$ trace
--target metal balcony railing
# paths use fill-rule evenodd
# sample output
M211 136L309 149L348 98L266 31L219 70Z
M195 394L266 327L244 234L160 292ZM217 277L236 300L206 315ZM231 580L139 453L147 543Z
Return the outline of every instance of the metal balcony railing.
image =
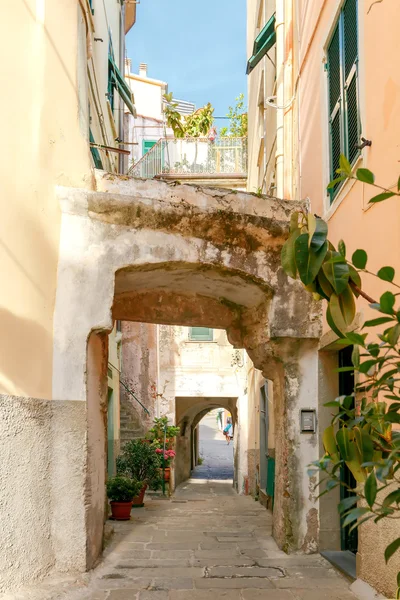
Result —
M162 138L134 165L128 170L128 176L143 178L153 178L164 174L181 176L188 175L196 176L207 175L229 174L241 176L247 176L247 138L230 138L226 137L211 141L206 138L186 138L182 139L170 138Z

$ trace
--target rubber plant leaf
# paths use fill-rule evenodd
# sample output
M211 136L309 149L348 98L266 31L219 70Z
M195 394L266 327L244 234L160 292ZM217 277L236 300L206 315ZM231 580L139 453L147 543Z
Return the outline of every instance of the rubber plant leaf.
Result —
M295 241L295 257L297 269L299 273L300 278L304 285L308 285L312 283L317 275L321 267L327 252L328 246L327 242L325 242L316 253L313 249L308 247L308 241L309 237L308 234L301 234Z
M309 244L310 248L317 252L324 244L327 238L328 231L328 227L326 222L322 219L309 214L308 216L309 236ZM311 223L312 225L312 229L310 223L310 219L312 217Z
M281 263L285 273L294 279L296 279L297 273L297 269L295 257L295 242L300 234L300 230L296 227L292 232L282 248L281 255Z
M345 289L338 295L341 312L347 326L350 326L354 319L356 314L356 306L354 296L348 284Z
M340 460L337 448L334 431L333 425L331 425L325 429L323 433L323 444L326 451L330 456L332 460L336 463Z
M337 294L339 294L345 289L348 284L349 278L349 267L347 263L340 253L336 252L331 252L329 258L324 262L323 267L324 273Z

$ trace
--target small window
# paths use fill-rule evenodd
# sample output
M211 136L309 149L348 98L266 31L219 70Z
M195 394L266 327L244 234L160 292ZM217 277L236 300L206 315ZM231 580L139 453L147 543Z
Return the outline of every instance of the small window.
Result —
M329 107L330 171L330 179L334 180L338 176L336 172L339 167L340 154L344 154L352 165L361 152L356 147L360 139L361 130L359 110L358 85L358 26L357 17L358 5L357 0L346 0L341 12L336 26L327 50L328 87ZM340 187L340 183L330 192L332 202Z
M201 327L190 327L189 330L189 340L194 341L213 341L213 329L209 328Z
M145 155L156 143L156 141L154 140L143 140L143 147L142 145L143 155Z

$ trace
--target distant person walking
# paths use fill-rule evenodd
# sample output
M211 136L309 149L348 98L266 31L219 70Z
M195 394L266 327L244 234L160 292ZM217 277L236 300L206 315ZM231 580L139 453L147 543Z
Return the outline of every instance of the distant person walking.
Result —
M223 430L223 434L224 434L228 445L229 445L232 437L231 433L232 427L232 422L230 417L228 417L226 426L225 427Z

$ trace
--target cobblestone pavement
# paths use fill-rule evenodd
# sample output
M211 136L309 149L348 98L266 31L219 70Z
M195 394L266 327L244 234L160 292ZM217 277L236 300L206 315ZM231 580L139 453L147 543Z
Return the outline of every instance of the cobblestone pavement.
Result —
M216 598L236 600L354 600L355 596L349 590L349 583L320 556L288 556L279 550L271 536L271 515L250 497L238 496L228 482L192 480L181 486L171 500L149 500L144 508L133 510L131 521L113 523L115 532L102 563L92 574L88 587L72 597L81 600L212 600Z
M233 480L234 468L233 460L234 454L234 448L233 443L227 444L226 440L223 434L217 427L216 412L212 411L203 418L199 426L199 453L204 462L194 470L192 477L196 479L206 479Z

